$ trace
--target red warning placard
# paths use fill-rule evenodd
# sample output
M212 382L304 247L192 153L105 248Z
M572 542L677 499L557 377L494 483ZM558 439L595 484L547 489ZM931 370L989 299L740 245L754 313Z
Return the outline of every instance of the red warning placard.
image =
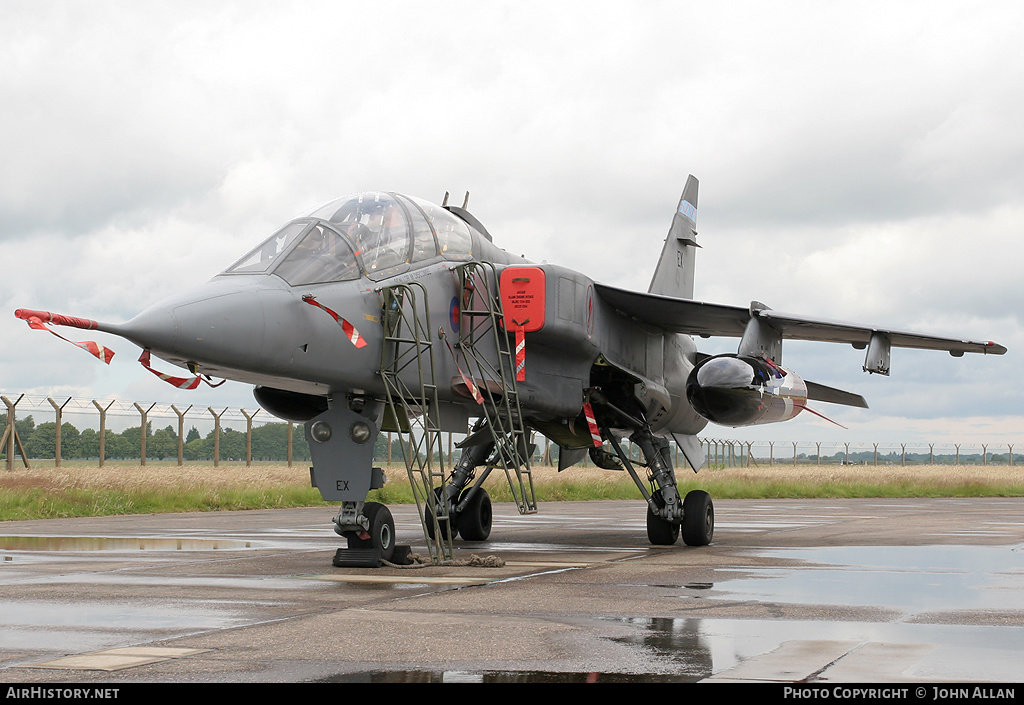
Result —
M501 273L499 282L507 330L521 329L526 332L534 332L543 328L545 320L545 272L539 267L506 267Z

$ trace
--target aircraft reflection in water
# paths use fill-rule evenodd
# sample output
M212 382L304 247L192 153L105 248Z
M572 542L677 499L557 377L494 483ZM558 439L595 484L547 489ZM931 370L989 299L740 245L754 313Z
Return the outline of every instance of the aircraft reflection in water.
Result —
M808 400L867 407L861 396L804 380L780 364L784 338L847 343L866 351L864 370L888 375L891 346L1003 355L1003 346L831 321L777 312L756 301L744 308L693 301L698 181L689 177L647 293L632 292L594 282L583 274L552 264L535 264L497 248L487 231L464 207L440 206L394 193L365 193L340 199L289 223L206 285L151 307L125 324L108 324L24 309L15 313L36 328L58 323L121 335L144 349L142 364L175 385L192 388L214 376L253 384L259 405L280 418L304 423L312 454L312 481L326 500L342 503L334 528L349 544L334 558L337 565L375 565L404 561L409 547L395 552L393 519L385 506L364 500L387 479L372 463L374 442L381 431L403 432L403 448L431 555L436 562L450 556L453 536L479 542L491 533L491 504L482 482L495 467L505 472L521 513L536 511L528 465L535 431L559 445L559 470L590 456L599 467L627 470L646 500L648 537L652 543L701 545L713 540L714 514L711 497L701 490L679 496L669 443L674 439L694 472L706 462L697 435L709 421L732 427L788 420L807 408ZM737 354L710 356L698 352L691 336L739 337ZM441 432L466 432L470 419L475 420L453 469L443 468ZM172 378L149 367L150 354L191 371L193 378ZM626 437L642 450L644 462L633 463L619 445ZM77 343L107 361L111 353L93 343Z

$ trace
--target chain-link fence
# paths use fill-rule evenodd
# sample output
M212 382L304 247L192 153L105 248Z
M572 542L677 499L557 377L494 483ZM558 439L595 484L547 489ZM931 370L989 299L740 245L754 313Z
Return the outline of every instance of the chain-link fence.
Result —
M1013 465L1021 459L1014 455L1015 444L993 443L902 443L783 441L745 441L726 439L703 439L709 465L721 467L742 467L784 465L1001 465Z
M0 395L5 408L0 408L0 427L3 431L0 453L7 469L34 459L52 461L58 466L65 460L97 461L101 466L108 460L166 461L219 463L224 461L308 463L310 456L301 425L279 421L257 407L252 409L109 400L89 400L21 395ZM744 467L786 465L903 465L943 464L1015 465L1014 444L755 441L702 438L709 467ZM404 462L395 434L381 433L375 446L375 462ZM558 465L558 447L538 435L532 462L542 465ZM457 446L464 434L449 433L445 450L449 460L460 453ZM629 444L626 449L633 460L642 460L639 449ZM678 448L672 448L677 468L686 462Z

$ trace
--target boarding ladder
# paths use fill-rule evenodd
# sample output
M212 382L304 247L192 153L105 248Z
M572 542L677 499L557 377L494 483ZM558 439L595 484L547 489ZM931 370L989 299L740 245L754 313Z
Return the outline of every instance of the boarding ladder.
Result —
M383 309L382 322L384 333L382 349L381 371L386 393L385 417L382 427L400 430L401 448L431 560L436 566L453 559L451 537L440 527L449 525L447 504L436 499L444 496L444 458L439 418L439 410L427 292L421 284L413 282L382 288ZM428 531L428 523L432 524L432 532Z
M521 514L536 513L537 507L530 465L532 448L523 419L518 396L514 345L503 325L504 317L497 270L492 263L470 262L456 267L461 289L461 320L456 348L467 366L467 373L482 397L480 422L476 425L479 433L489 428L495 448L475 486L481 485L494 467L501 467L505 472L511 492Z

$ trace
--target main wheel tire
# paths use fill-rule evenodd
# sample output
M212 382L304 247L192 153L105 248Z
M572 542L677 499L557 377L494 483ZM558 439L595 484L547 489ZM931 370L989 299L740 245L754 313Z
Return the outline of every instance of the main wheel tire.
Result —
M440 528L442 538L446 539L453 538L458 534L458 517L450 514L448 520L441 519L436 522ZM430 540L434 540L436 536L435 525L435 514L433 505L425 506L425 529ZM435 500L441 503L441 488L434 488Z
M464 541L483 541L487 539L491 531L493 515L491 501L487 492L481 487L472 495L464 508L458 515L458 531Z
M714 530L714 512L712 498L707 492L700 490L693 490L687 494L684 500L684 517L682 531L684 542L690 546L703 546L711 543Z
M669 522L659 516L648 505L647 514L647 532L650 543L654 545L671 545L675 544L678 538L680 529L679 524Z

